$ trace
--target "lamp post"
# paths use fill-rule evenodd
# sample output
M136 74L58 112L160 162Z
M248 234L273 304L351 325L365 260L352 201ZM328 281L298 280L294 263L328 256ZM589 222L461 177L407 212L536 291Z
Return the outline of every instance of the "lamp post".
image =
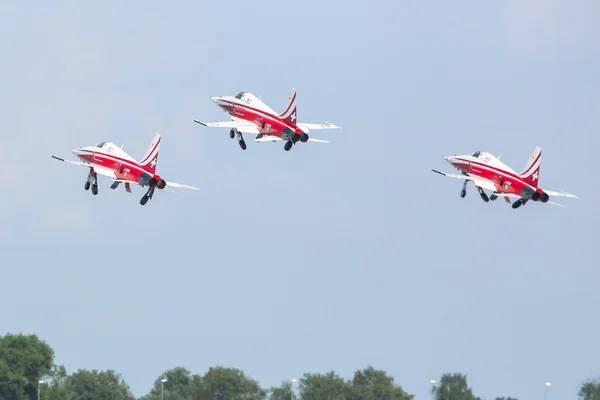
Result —
M295 399L294 398L294 383L298 382L296 378L292 378L294 379L291 379L291 400Z
M161 399L164 400L164 384L167 380L167 379L163 377L162 379L161 377Z
M430 380L430 384L432 385L432 389L437 387L436 386L437 382L434 380ZM432 395L432 399L435 400L436 398L435 394L436 395L434 390L431 391Z
M43 380L39 380L38 382L38 386L37 395L38 400L40 400L40 388L41 390L40 385L45 382Z
M544 400L548 399L547 398L547 395L548 387L552 386L550 382L545 382L545 389Z

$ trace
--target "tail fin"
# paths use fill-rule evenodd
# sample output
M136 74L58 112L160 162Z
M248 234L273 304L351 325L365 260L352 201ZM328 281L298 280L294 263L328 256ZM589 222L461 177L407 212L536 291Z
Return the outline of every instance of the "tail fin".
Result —
M297 122L296 101L296 89L291 89L288 100L289 101L288 105L283 113L279 114L282 119L296 127Z
M144 156L140 162L140 165L148 172L154 175L155 173L161 138L161 134L156 134L153 140L147 150Z
M538 187L538 181L540 169L541 159L541 149L538 145L535 149L533 153L529 159L522 173L518 175L527 183L533 187Z

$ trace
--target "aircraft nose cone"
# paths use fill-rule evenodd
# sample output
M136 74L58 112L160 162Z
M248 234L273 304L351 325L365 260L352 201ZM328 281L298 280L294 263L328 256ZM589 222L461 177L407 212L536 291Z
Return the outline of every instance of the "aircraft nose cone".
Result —
M74 149L70 151L76 156L79 157L83 154L81 153L83 153L81 149L79 147L78 149Z

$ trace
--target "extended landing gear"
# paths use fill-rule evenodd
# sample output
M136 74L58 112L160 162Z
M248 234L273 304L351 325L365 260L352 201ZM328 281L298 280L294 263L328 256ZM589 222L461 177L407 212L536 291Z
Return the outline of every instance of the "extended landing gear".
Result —
M521 205L525 205L527 203L528 199L524 199L522 198L517 200L512 204L512 208L515 209L519 208Z
M93 168L90 168L90 171L87 178L84 188L86 191L90 189L91 186L93 196L98 194L97 175Z
M477 187L478 190L483 201L487 202L485 203L489 202L489 199L487 195L481 187Z
M466 188L468 181L465 180L463 184L463 187L460 193L461 198L464 198L466 195Z
M148 201L148 200L152 198L155 188L156 187L150 187L145 195L141 198L140 203L141 205L145 205Z
M243 137L242 133L235 128L232 128L230 131L230 138L233 139L236 135L238 138L239 145L242 150L246 150L247 147Z
M290 140L288 141L287 141L284 147L285 152L286 151L289 151L292 147L294 143L292 143L294 142Z

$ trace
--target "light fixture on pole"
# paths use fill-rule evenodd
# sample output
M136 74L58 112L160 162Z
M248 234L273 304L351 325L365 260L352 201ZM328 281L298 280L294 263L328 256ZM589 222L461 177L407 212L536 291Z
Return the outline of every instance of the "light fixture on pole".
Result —
M295 399L294 398L294 383L298 382L296 378L292 378L291 381L291 400Z
M167 379L163 377L162 379L161 377L161 399L164 400L164 384L167 380Z
M544 400L548 399L547 398L547 395L548 387L552 386L550 382L545 382L545 391Z
M43 380L39 380L38 382L38 386L37 395L38 400L40 400L40 385L45 382Z
M437 382L434 380L430 380L430 383L434 389L435 388L438 386L436 386ZM436 400L434 399L436 398L435 396L435 392L434 390L430 391L432 392L432 399Z

